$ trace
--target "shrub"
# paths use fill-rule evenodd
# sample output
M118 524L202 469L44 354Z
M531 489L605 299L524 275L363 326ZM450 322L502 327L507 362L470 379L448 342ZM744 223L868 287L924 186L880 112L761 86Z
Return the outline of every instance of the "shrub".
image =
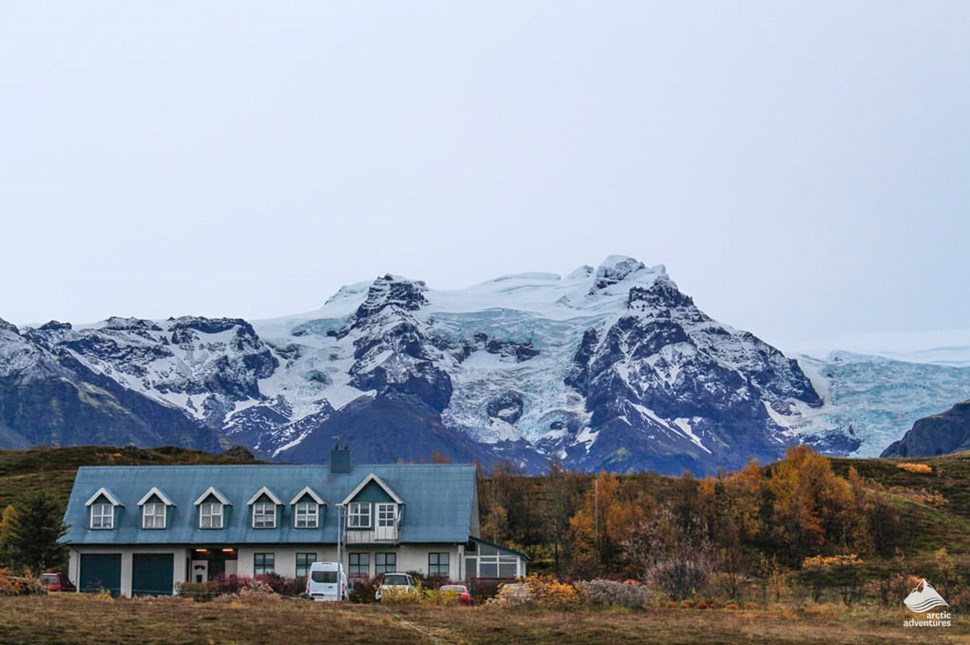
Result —
M0 596L35 595L47 594L46 590L40 582L39 579L28 571L24 576L12 576L9 569L0 567Z
M647 590L641 584L631 581L622 583L603 579L597 579L590 581L583 581L576 583L575 587L582 601L587 604L597 606L619 606L637 609L643 608L647 602L648 596Z
M560 609L568 609L577 607L581 604L579 595L575 587L567 583L561 582L553 578L546 578L532 575L526 578L525 583L538 605Z
M896 464L896 467L905 471L916 474L927 474L932 473L932 467L926 464L920 464L908 462L905 462Z
M389 605L410 604L421 604L423 597L422 589L417 589L405 587L387 587L382 591L381 598L381 604Z
M509 580L494 579L488 578L472 578L468 583L468 589L476 604L480 604L490 599L495 598L501 585L510 582Z
M530 586L524 583L504 583L499 585L498 591L495 597L487 600L485 604L490 606L511 607L516 607L533 604L535 602L535 598L531 590Z
M459 594L455 591L441 591L440 588L424 588L421 592L421 604L425 605L440 606L454 606L459 604Z
M277 602L281 600L281 595L274 591L270 585L263 581L257 579L250 585L244 586L236 593L218 596L215 601L224 603L241 602L249 604L256 603L273 602Z
M185 582L181 583L177 588L178 595L188 597L197 602L207 602L212 600L219 594L217 582L214 580L205 583Z
M287 578L274 573L260 575L255 577L255 582L265 584L276 593L283 596L297 596L305 592L305 578Z
M861 573L862 560L855 554L831 556L817 556L804 559L802 566L803 570L802 577L803 583L809 588L813 601L818 603L824 587L829 585L837 587L844 604L849 606L861 597L863 589L863 581Z
M380 583L380 578L357 577L350 579L350 587L348 591L349 600L354 603L371 603L375 602L375 593Z

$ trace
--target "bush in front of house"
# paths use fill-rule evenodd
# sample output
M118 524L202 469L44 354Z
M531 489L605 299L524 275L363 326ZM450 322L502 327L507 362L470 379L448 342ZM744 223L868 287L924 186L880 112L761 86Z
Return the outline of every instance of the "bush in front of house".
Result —
M549 607L557 609L571 609L579 607L582 603L579 594L574 586L568 583L560 581L552 577L531 575L526 577L525 583L536 603L540 606Z
M633 581L620 582L604 579L596 579L589 581L580 581L575 584L576 589L582 601L587 605L608 607L619 606L634 609L641 609L646 605L649 595L647 589L642 585Z
M282 596L297 596L305 592L305 577L289 578L274 574L263 574L255 577L253 582L264 584L270 588L276 593ZM255 585L248 585L252 587Z
M355 577L350 579L348 592L349 600L354 603L371 603L375 602L375 593L380 583L380 576L374 578L364 577Z
M26 571L23 576L13 576L10 570L6 568L0 567L0 596L39 595L48 593L40 582L39 578L30 571Z
M387 587L382 591L381 598L381 605L388 605L413 604L420 604L424 600L423 591L420 587L416 588L402 587Z
M481 604L490 599L495 598L501 585L512 582L514 580L486 578L473 578L468 581L467 586L475 604Z

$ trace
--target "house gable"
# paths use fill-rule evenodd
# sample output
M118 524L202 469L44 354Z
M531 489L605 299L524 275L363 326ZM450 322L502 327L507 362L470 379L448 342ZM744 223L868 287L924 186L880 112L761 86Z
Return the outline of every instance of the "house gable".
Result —
M373 503L392 502L399 505L404 503L398 495L379 477L375 473L370 473L347 496L343 501L341 505L346 505L353 502L364 503Z

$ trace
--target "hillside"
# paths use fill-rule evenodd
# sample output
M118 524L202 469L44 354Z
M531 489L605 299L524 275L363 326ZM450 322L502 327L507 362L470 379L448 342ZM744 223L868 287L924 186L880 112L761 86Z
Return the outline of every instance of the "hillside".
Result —
M945 548L953 555L970 562L970 452L927 459L829 459L833 473L846 477L851 467L856 469L868 488L886 496L898 513L907 536L905 549L910 557L927 561L937 549ZM574 513L581 505L581 499L592 490L595 476L563 472L559 481L548 476L523 476L502 467L493 477L479 480L483 530L501 531L484 537L518 544L534 555L534 566L551 568L549 519L557 506L569 506ZM155 465L248 463L244 455L213 455L178 448L132 449L101 447L41 448L22 451L0 451L0 510L25 490L41 488L53 492L65 505L78 467L84 465ZM618 476L622 492L654 499L675 498L684 478L642 473ZM498 502L505 507L505 525L497 528L492 525L489 513ZM933 470L927 474L910 472L897 467L901 463L927 464Z
M0 510L10 503L21 493L28 490L46 490L57 496L65 506L79 466L110 465L171 465L252 463L252 459L243 454L232 452L216 455L175 447L163 447L151 449L131 448L115 448L107 446L79 446L63 448L40 447L27 450L0 450Z

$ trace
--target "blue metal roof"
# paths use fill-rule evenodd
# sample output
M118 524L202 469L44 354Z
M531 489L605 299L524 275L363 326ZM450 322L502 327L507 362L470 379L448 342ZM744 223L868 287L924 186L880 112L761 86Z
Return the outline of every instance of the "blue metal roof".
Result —
M474 465L440 464L385 464L355 466L348 474L331 474L328 466L312 465L144 466L117 466L83 467L78 470L64 519L70 528L63 541L80 545L113 544L143 545L180 544L186 545L243 544L337 543L337 506L370 474L376 475L402 499L406 507L400 527L400 543L460 543L468 541L473 520L476 481ZM297 529L293 527L290 500L307 485L327 502L321 529ZM247 501L265 485L283 502L276 529L254 529ZM122 506L115 509L115 528L111 530L90 530L87 500L102 487L110 489ZM158 487L175 505L168 508L166 529L141 529L141 509L137 504L152 487ZM196 501L211 486L226 496L231 505L225 509L224 529L200 529Z

